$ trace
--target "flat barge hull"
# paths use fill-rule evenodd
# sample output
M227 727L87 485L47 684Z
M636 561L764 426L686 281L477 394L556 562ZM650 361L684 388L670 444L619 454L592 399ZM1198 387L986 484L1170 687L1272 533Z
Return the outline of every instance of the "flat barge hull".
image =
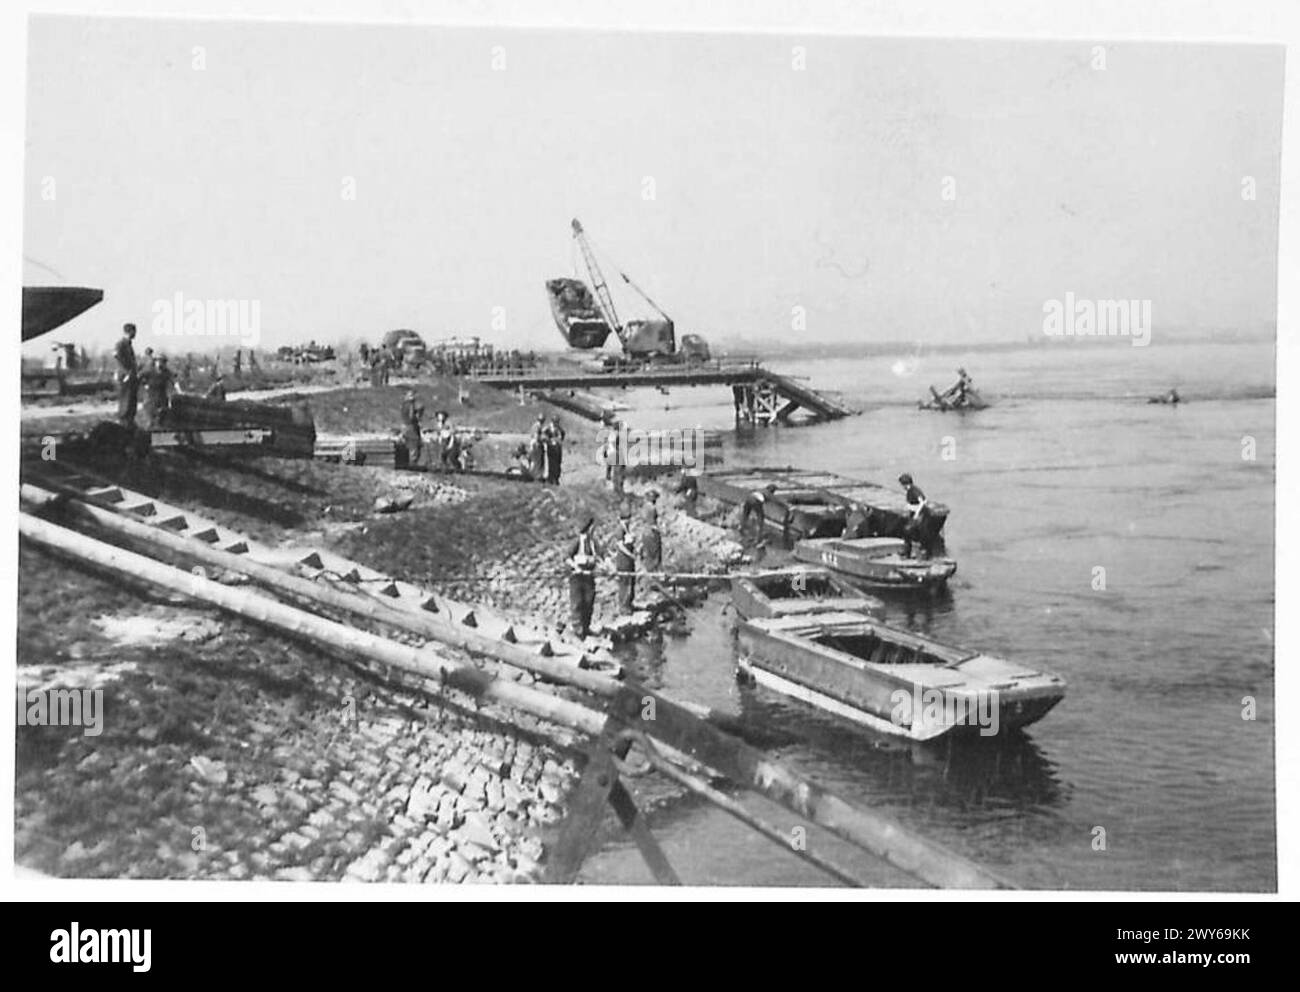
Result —
M833 612L852 612L875 616L883 614L884 605L880 600L864 594L826 570L798 567L736 576L732 580L732 601L738 614L745 619L778 617Z
M904 543L898 538L866 538L862 539L814 538L797 541L792 552L798 560L823 567L849 577L857 584L884 591L936 591L943 588L957 569L956 561L946 558L915 559L902 557Z
M931 741L951 735L992 736L1025 727L1044 717L1064 696L1066 683L1057 676L1029 669L1005 660L935 642L915 634L889 627L861 614L844 613L741 621L737 628L738 668L759 684L876 731L916 741Z
M827 537L842 534L849 504L856 502L875 513L880 536L901 538L912 513L901 491L865 481L851 479L834 473L803 470L790 467L765 467L723 472L708 472L699 477L698 488L702 494L732 505L740 504L752 493L771 484L776 486L776 498L784 503L793 502L792 534L796 537ZM936 539L940 538L950 510L944 503L928 502L931 531ZM771 507L765 513L768 522L777 527L781 526L781 507ZM809 502L813 493L816 502Z

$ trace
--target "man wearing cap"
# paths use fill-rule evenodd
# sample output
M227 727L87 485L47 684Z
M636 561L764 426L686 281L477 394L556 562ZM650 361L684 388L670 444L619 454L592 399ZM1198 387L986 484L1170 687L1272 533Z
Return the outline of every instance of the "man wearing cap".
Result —
M414 389L407 389L401 408L401 418L403 426L403 439L408 452L407 466L411 468L418 466L423 449L421 420L424 414L424 407L417 399Z
M224 379L224 375L218 371L215 375L214 380L204 395L205 398L215 400L219 402L225 402L227 398L227 394Z
M919 543L924 556L928 557L928 518L927 501L924 493L914 482L909 473L903 473L898 480L904 489L904 496L909 508L910 514L903 531L904 548L902 553L904 557L911 557L913 542Z
M123 334L116 344L114 353L117 366L116 375L118 390L118 419L125 426L133 426L135 422L138 398L139 380L139 371L133 345L136 329L134 324L128 323L123 326Z
M659 527L657 504L659 496L658 490L652 489L646 494L646 504L643 511L644 523L641 544L644 567L647 572L662 572L662 536Z
M573 629L579 638L586 638L590 632L590 627L595 601L595 573L599 552L591 533L595 518L588 514L582 522L578 535L568 552L570 610Z
M620 511L620 529L614 552L614 564L617 575L618 601L619 613L626 614L632 612L635 593L635 573L636 551L635 535L632 526L632 510L625 504Z

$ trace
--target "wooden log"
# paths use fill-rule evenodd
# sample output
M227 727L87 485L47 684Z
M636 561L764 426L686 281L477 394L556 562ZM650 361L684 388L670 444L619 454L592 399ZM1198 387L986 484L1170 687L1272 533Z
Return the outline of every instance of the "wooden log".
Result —
M20 537L103 568L218 607L233 614L315 644L329 653L347 651L422 677L439 679L480 699L501 704L588 735L599 735L605 723L604 714L530 687L495 678L469 664L448 659L427 648L412 648L284 604L258 592L230 587L21 512Z

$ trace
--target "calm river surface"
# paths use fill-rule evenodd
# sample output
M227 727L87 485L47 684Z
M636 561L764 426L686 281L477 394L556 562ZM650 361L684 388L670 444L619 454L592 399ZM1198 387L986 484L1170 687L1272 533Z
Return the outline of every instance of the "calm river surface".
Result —
M928 495L951 506L946 548L960 566L949 596L933 602L890 604L889 622L1054 671L1070 683L1065 701L1019 739L997 746L898 747L768 690L739 688L732 679L731 617L720 594L692 618L690 636L630 648L628 662L652 684L739 715L772 737L768 749L819 782L1033 888L1271 891L1276 883L1274 820L1274 351L1271 343L1133 347L1127 345L769 363L847 398L863 415L824 425L727 434L725 466L792 465L888 483L909 470ZM681 800L654 805L654 785L645 785L653 828L684 881L695 884L823 884L823 876L713 807ZM626 394L632 425L731 427L730 397L716 388ZM583 871L586 882L629 884L650 881L636 849L614 829ZM968 415L921 412L914 405L930 383L945 388L964 364L993 407ZM746 804L783 828L794 820L779 808L751 798ZM882 885L909 884L903 875L856 859ZM1173 385L1188 402L1175 408L1144 402ZM1257 699L1257 720L1241 718L1245 696ZM1092 849L1096 826L1106 830L1106 851ZM1092 588L1095 567L1105 568L1105 591ZM1254 438L1254 461L1242 457L1247 438Z

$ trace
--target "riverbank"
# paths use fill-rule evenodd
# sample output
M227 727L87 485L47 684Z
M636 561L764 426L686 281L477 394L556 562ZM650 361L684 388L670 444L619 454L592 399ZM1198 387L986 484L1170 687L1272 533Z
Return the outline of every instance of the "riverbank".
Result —
M18 682L26 693L75 688L102 692L103 732L91 737L81 727L19 726L15 802L15 859L20 866L55 876L514 883L539 879L549 832L561 819L578 769L580 742L555 729L416 680L403 680L275 636L218 612L80 571L47 554L24 548L19 560ZM555 630L559 637L568 617L563 551L584 514L596 515L598 539L613 537L619 503L603 482L596 427L567 421L566 479L556 488L483 475L443 475L280 459L236 461L216 455L155 454L135 464L87 454L89 467L114 481L187 508L263 541L325 547L390 574ZM726 532L695 520L666 492L659 504L669 570L719 570L740 553ZM346 389L309 396L318 423L380 430L400 401L402 386L380 391ZM452 416L485 429L521 432L545 407L487 391L458 406ZM599 582L596 625L615 619L612 579ZM398 491L414 496L409 510L376 515L375 500ZM428 405L452 398L447 382L417 387ZM644 493L629 490L628 502L639 506Z

